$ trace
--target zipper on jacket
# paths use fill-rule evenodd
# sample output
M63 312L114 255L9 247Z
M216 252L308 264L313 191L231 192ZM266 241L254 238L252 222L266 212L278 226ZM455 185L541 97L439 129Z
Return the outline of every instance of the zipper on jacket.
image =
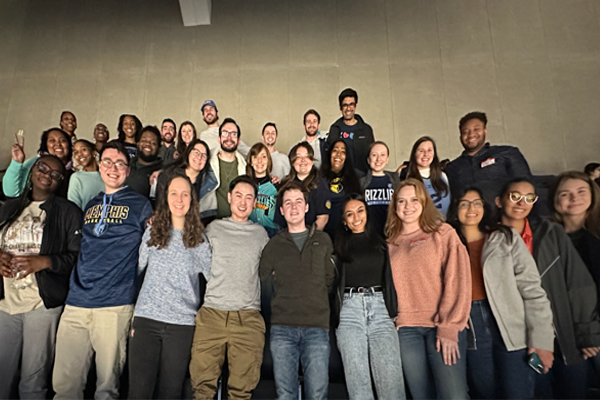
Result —
M560 258L560 255L558 255L550 265L540 274L540 278L544 278L543 277L553 266L553 265L557 263Z

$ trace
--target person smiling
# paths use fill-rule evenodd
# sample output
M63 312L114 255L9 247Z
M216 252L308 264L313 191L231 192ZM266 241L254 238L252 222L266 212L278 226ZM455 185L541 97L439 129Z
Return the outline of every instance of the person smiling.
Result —
M138 263L138 272L146 270L143 284L135 306L134 316L129 341L129 367L130 387L128 399L150 399L154 396L159 399L182 399L185 378L188 370L195 327L195 316L203 300L200 296L200 274L209 281L212 256L210 246L204 234L204 227L201 223L197 196L189 177L182 175L172 175L159 198L154 221L145 231L140 248Z
M130 159L134 159L137 155L138 148L137 143L140 137L142 128L142 124L137 116L129 114L120 115L117 129L118 133L118 140L123 143L128 151Z
M105 145L100 156L100 173L106 189L91 200L84 213L81 246L77 263L71 275L66 305L59 324L56 343L56 356L53 373L53 388L57 398L82 398L89 370L94 354L97 374L95 398L119 398L119 379L125 363L127 338L133 311L133 306L137 293L137 269L139 248L152 208L148 200L125 185L126 178L129 173L129 158L127 148L119 141L111 141Z
M454 199L449 215L449 220L468 249L471 262L472 287L471 330L474 346L467 351L467 367L471 397L481 399L523 399L534 398L535 373L528 363L531 353L537 354L541 360L543 372L547 372L553 364L554 335L551 306L542 285L535 261L516 231L494 220L491 206L484 202L481 191L475 187L467 188Z
M347 386L351 399L374 399L375 391L379 399L406 399L403 376L398 338L394 323L394 319L398 312L398 302L393 280L387 245L383 239L376 233L370 210L362 194L352 194L343 201L342 208L343 212L336 236L335 249L339 274L339 278L333 316L336 326L337 344L342 357ZM375 385L374 393L370 371Z
M203 224L207 225L216 214L216 208L209 208L207 200L207 196L216 189L217 181L214 173L208 162L210 158L210 151L207 144L199 139L194 139L187 148L185 153L163 171L158 178L156 193L157 193L157 202L160 202L160 197L164 193L169 180L173 174L184 174L192 181L194 189L199 200L201 216Z
M217 210L216 218L222 218L231 215L231 209L228 200L229 183L236 177L245 173L246 167L246 163L244 158L241 153L237 151L241 138L241 130L236 121L231 118L226 118L219 128L219 136L220 148L212 154L210 161L210 165L215 174L217 181L216 190L210 193L207 197L207 206Z
M258 186L258 193L256 205L250 216L250 220L263 226L266 230L269 236L272 237L277 233L278 227L274 221L277 199L276 199L278 187L272 183L270 174L272 169L272 158L267 146L262 143L257 143L251 147L248 154L246 168L247 175L253 178Z
M93 198L99 193L104 190L104 184L98 170L98 163L96 160L97 154L94 145L90 142L84 139L80 139L75 142L74 147L73 158L80 165L82 169L72 175L69 185L67 198L84 210L89 200Z
M275 147L278 135L278 130L274 122L269 122L264 125L261 137L262 143L264 143L269 151L272 162L272 169L270 174L280 180L287 176L290 170L290 162L288 156L276 150Z
M19 198L8 200L0 209L0 271L2 278L0 289L0 399L17 398L11 390L18 385L19 390L18 397L23 399L43 399L47 397L48 380L52 367L57 326L69 288L70 273L76 262L80 246L82 213L75 205L65 199L56 196L55 192L64 178L65 167L62 161L54 155L42 155L34 164L25 190Z
M436 144L434 140L427 135L418 139L413 146L409 162L407 177L414 178L423 181L436 207L445 218L450 204L450 190L447 176L443 171L438 157Z
M242 175L233 179L229 185L227 198L231 211L231 217L213 221L208 225L205 233L210 243L213 253L211 269L211 277L207 285L205 300L196 317L196 327L193 343L190 370L194 399L213 399L216 393L226 351L229 366L228 393L230 398L249 399L260 378L260 373L265 337L265 323L260 313L261 301L261 293L258 269L262 251L269 240L265 230L248 219L255 205L258 189L256 185L248 175ZM232 129L224 120L225 129Z
M93 135L96 151L98 155L102 148L109 140L110 133L107 127L102 123L98 123L94 129Z
M384 170L389 160L389 148L383 141L376 141L369 147L369 156L368 161L370 168L366 175L360 179L361 186L364 190L364 198L370 210L370 218L375 228L375 232L384 238L384 228L387 217L388 209L393 193L395 187L399 182L399 178L398 173Z
M137 144L138 149L136 158L131 161L131 171L126 180L125 184L129 186L138 193L150 199L151 192L150 177L155 171L159 171L163 165L163 160L158 156L161 143L161 136L160 132L156 126L147 126L142 129L140 138Z
M62 130L66 132L69 136L73 145L74 145L77 140L75 133L76 128L77 130L77 119L75 115L70 111L62 111L60 119L60 126Z
M324 229L334 241L335 234L340 216L342 212L341 205L344 196L354 193L361 193L361 187L351 158L347 156L347 143L340 139L332 143L322 163L320 172L322 177L326 180L329 185L330 199L329 206L330 210L328 222Z
M18 197L23 191L27 182L28 175L33 165L41 155L48 154L55 155L62 161L65 168L64 176L55 192L56 196L66 198L70 179L72 172L72 144L69 135L60 128L50 128L42 133L40 144L38 151L38 155L26 160L23 145L16 140L11 149L12 159L2 179L2 183L4 194L8 197Z
M281 211L287 223L287 229L283 230L271 239L262 252L259 271L261 280L265 286L268 279L274 277L273 299L271 305L270 348L273 360L273 368L278 399L293 399L298 397L298 365L302 366L307 399L327 399L329 358L330 354L329 333L330 309L328 295L332 290L335 273L335 266L332 259L333 247L330 239L326 233L317 230L315 225L308 227L305 221L305 214L308 209L308 193L299 182L292 181L281 188L280 195L282 199Z
M526 160L518 148L511 146L492 146L486 141L488 120L486 114L482 112L470 112L461 118L459 122L460 140L464 150L461 156L449 163L445 169L449 179L452 195L461 192L466 186L477 185L482 191L486 202L492 205L503 184L513 178L518 177L526 177L531 178L531 173Z
M501 222L514 228L521 236L536 260L539 272L542 276L542 285L546 291L553 307L558 346L557 350L561 355L556 361L552 371L558 396L579 392L579 397L585 396L585 368L581 365L584 359L593 357L600 349L600 320L596 312L597 292L594 278L561 225L549 220L531 217L532 211L538 199L534 186L527 178L515 178L507 183L502 189L496 203L501 212ZM577 376L580 386L575 382Z
M175 122L171 118L167 118L162 121L160 133L162 138L162 145L160 148L158 156L163 160L163 164L166 165L172 164L176 160L175 156L176 150L177 152L175 141L177 135L177 131Z
M314 154L312 146L307 142L300 142L291 149L290 154L291 168L289 174L281 181L281 187L289 182L294 181L302 183L303 188L309 192L309 200L308 198L309 209L305 215L306 225L309 227L316 223L318 230L323 230L327 223L329 218L330 198L329 188L325 179L319 176L319 172L314 163ZM276 209L275 223L280 226L285 227L286 223L280 211L281 207L281 199L278 197Z
M398 311L396 322L400 344L400 351L406 382L414 399L468 399L466 368L466 331L471 305L471 278L469 257L455 230L449 225L443 222L443 218L434 205L423 183L413 178L402 181L396 189L390 205L386 229L393 278L398 298Z

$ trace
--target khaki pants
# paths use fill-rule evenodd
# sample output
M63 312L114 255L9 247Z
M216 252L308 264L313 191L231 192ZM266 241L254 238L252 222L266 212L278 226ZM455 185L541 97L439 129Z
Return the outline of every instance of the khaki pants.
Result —
M133 305L90 309L66 305L58 327L55 362L53 373L53 388L56 393L55 399L82 399L90 364L94 353L97 373L97 379L95 399L119 399L119 381L126 359L126 343L132 317Z
M264 321L258 310L224 311L202 307L196 317L196 329L192 349L192 356L190 366L191 379L194 392L194 399L213 399L217 390L217 384L222 368L226 350L228 357L229 376L228 383L228 396L232 399L250 399L252 391L259 382L263 354L265 327Z

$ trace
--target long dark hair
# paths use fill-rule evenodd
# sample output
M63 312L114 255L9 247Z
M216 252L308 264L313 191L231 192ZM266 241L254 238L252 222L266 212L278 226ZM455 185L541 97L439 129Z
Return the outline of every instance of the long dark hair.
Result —
M419 146L425 142L431 142L433 146L434 154L430 167L430 175L429 179L434 189L439 196L447 196L449 189L448 184L442 179L442 168L438 156L436 143L430 136L423 136L416 141L413 146L411 151L407 174L407 178L414 178L423 182L423 180L416 161L416 153Z
M190 146L186 145L182 138L182 128L186 125L188 125L192 127L193 133L193 140L198 138L197 131L195 125L190 121L185 121L180 124L179 130L177 135L177 139L176 150L179 155L180 158L182 156L181 155L185 153L188 147L192 147L194 146ZM210 160L207 160L207 164L208 162ZM191 145L192 141L190 144Z
M49 154L48 149L47 141L50 133L56 131L62 134L66 138L67 142L67 147L68 157L65 158L66 162L61 161L61 164L66 165L72 158L72 143L71 138L65 131L60 128L51 128L42 132L41 138L40 145L38 149L38 154L41 155Z
M365 237L368 243L369 247L384 250L386 245L386 244L382 237L376 233L375 229L376 229L370 217L369 208L363 195L358 193L352 193L345 197L341 205L342 215L338 223L337 230L335 238L334 247L336 255L344 262L352 262L353 258L352 255L354 251L350 246L350 239L353 234L344 224L345 217L344 216L345 209L348 203L352 200L360 201L365 207L367 221L365 228Z
M118 134L118 138L117 140L124 143L126 139L126 135L123 129L123 124L125 117L130 117L134 120L136 128L135 139L135 143L139 142L140 136L141 136L142 124L140 120L136 115L130 114L122 114L119 118L118 126L117 128Z
M0 231L4 230L1 243L4 243L5 228L11 225L21 214L30 202L32 189L32 173L35 168L37 168L37 164L42 161L50 159L57 161L60 166L59 172L65 176L66 170L64 163L57 156L49 154L43 154L34 163L28 174L25 187L23 191L15 200L20 205L4 221L0 221ZM55 188L53 194L57 191L60 185L59 183Z
M509 227L497 222L498 218L495 217L492 206L484 200L483 193L479 187L475 186L468 186L459 192L453 199L450 206L447 217L447 222L454 227L463 244L467 247L467 242L462 232L462 225L458 218L458 204L468 192L476 192L479 196L483 203L483 207L484 213L478 227L481 232L488 235L496 231L501 231L509 241L512 241L513 232Z
M294 164L298 157L297 157L296 153L299 148L306 148L309 158L314 162L314 151L311 145L308 142L304 141L297 144L291 149L289 154L290 162L291 166L290 171L287 176L283 179L281 183L281 187L282 187L289 182L295 180L297 176L297 172L294 168ZM319 175L318 169L313 164L312 168L308 176L302 181L302 186L309 192L314 189L317 188Z
M347 145L341 138L332 143L326 153L326 155L322 161L320 172L322 177L326 179L328 183L337 177L341 177L342 182L347 194L356 193L361 193L362 191L360 184L353 166L352 158L350 156ZM331 156L333 149L337 143L343 143L346 151L346 158L341 171L337 174L331 170Z
M201 222L198 197L189 178L184 174L179 173L171 175L169 180L159 198L154 220L151 227L150 239L147 243L148 247L157 246L159 250L167 246L169 241L172 224L171 219L171 213L168 202L168 192L171 182L176 178L184 178L189 185L191 193L191 201L189 209L186 213L183 232L183 243L186 248L193 248L204 242L203 234L204 230L204 226Z

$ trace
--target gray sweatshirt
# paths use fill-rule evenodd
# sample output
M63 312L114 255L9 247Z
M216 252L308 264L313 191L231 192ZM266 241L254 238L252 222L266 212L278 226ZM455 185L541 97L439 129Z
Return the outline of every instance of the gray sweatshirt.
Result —
M206 279L210 280L211 254L210 246L207 240L193 248L184 248L182 230L171 228L169 241L166 247L159 250L157 246L150 247L146 244L150 238L151 227L147 227L140 246L138 268L140 272L147 266L145 278L135 307L134 316L142 317L172 324L193 326L195 322L195 316L200 304L199 289L199 274L203 273Z
M225 311L236 311L248 309L260 309L260 283L258 273L259 264L262 251L268 241L268 235L263 227L250 221L244 222L237 222L228 217L221 220L216 220L209 224L205 232L210 242L213 253L211 272L211 278L207 285L204 306Z

